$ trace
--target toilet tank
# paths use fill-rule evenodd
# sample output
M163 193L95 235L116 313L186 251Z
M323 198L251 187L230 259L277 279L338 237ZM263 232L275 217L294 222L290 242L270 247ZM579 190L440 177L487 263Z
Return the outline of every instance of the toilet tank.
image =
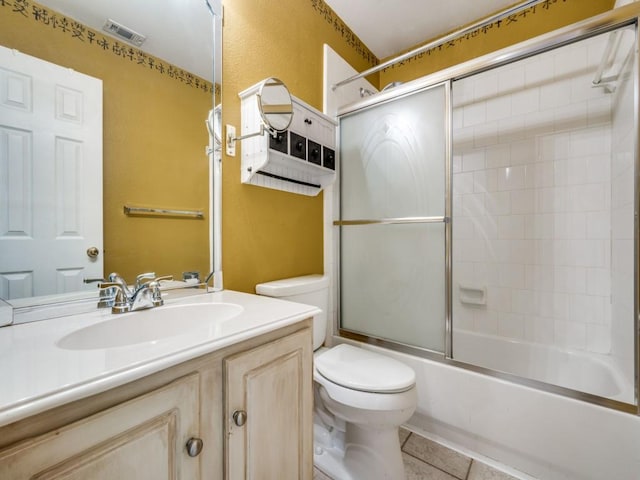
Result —
M313 318L313 346L314 350L318 349L324 342L327 330L327 316L329 300L329 277L325 275L315 274L278 280L255 285L257 294L310 305L320 308L323 312Z

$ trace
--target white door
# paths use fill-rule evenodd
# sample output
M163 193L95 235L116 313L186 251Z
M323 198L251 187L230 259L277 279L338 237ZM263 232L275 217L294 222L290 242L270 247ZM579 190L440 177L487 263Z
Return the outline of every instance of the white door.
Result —
M56 294L95 288L95 284L84 284L83 279L103 277L102 198L102 81L60 66L0 46L0 298L11 299ZM97 257L88 255L97 251Z

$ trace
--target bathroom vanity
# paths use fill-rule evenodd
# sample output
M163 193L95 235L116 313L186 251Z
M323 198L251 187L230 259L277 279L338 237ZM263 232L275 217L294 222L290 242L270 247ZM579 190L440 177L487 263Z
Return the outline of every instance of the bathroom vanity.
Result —
M229 291L223 291L174 301L166 306L119 316L99 312L0 328L0 379L0 479L77 479L236 479L253 478L312 479L312 317L319 312L315 307ZM145 315L158 322L155 338L149 341ZM180 333L165 326L166 321L190 326ZM199 315L204 318L202 328L192 323ZM210 319L222 312L220 321Z

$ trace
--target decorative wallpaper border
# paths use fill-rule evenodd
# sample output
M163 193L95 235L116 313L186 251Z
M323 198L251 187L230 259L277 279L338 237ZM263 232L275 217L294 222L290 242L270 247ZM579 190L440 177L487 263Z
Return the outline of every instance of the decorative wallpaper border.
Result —
M390 66L382 70L383 72L404 66L413 62L419 61L437 52L457 47L465 42L476 38L482 35L486 35L490 32L494 30L504 29L514 25L521 20L525 19L530 15L534 15L543 11L550 10L554 5L567 2L567 0L545 0L545 1L522 10L522 11L512 14L504 18L483 26L449 41Z
M114 55L125 61L129 61L141 67L145 67L159 75L166 76L184 85L201 90L208 93L213 93L213 83L131 46L120 42L110 36L106 36L77 21L29 0L0 0L0 9L46 26L77 41L95 47L96 52ZM215 84L215 95L220 96L220 86Z
M312 9L318 13L329 25L333 27L336 32L339 33L346 43L352 48L366 61L372 66L379 65L379 60L360 40L357 36L323 0L310 0Z

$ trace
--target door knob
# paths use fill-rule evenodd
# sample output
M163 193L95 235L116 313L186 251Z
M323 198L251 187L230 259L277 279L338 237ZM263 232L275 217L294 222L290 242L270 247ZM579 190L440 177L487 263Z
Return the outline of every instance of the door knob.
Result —
M232 417L234 421L234 422L237 426L241 427L246 423L247 417L247 413L242 410L238 410L233 412Z
M201 452L203 448L203 441L199 438L193 437L188 440L186 444L186 448L187 452L190 457L194 457L198 456Z
M96 247L89 247L86 252L88 256L89 257L93 259L97 258L99 255L99 249Z

